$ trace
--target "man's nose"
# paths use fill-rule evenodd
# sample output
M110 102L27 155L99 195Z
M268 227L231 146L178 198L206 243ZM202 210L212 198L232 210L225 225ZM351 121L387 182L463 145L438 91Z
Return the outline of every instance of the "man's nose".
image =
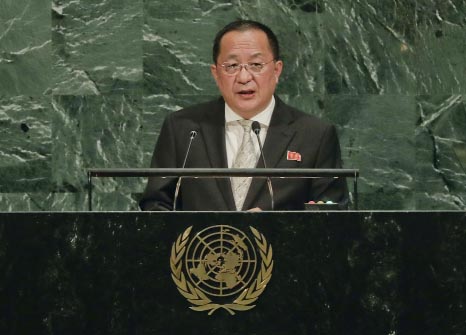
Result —
M243 83L245 84L252 80L252 74L247 70L247 66L241 66L241 67L237 75L237 80L239 83Z

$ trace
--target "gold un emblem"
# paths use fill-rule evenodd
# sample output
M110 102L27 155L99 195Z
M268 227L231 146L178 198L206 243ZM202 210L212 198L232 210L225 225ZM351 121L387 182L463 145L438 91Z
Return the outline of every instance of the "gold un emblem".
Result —
M177 239L172 247L170 261L172 276L179 292L193 305L189 307L196 311L207 311L209 315L219 309L226 309L232 316L237 311L246 311L255 307L254 303L262 293L271 278L273 268L272 249L262 234L253 227L249 227L254 237L254 242L242 231L234 227L226 225L216 225L204 229L191 238L190 237L192 226L186 229Z

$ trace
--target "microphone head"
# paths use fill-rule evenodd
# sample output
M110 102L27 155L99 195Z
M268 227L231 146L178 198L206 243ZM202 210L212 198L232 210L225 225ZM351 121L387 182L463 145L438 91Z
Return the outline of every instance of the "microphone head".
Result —
M259 122L257 121L253 121L252 126L251 126L253 130L253 132L257 135L259 134L261 129L260 126Z
M190 136L192 140L193 139L196 137L197 133L197 131L193 130L190 132Z

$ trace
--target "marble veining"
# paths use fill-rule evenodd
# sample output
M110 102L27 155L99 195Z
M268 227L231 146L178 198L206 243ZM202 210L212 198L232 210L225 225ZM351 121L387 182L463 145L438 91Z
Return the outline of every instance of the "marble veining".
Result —
M54 0L52 8L52 33L54 64L54 84L51 89L53 94L94 94L135 92L141 89L142 77L142 1L80 1L66 2Z

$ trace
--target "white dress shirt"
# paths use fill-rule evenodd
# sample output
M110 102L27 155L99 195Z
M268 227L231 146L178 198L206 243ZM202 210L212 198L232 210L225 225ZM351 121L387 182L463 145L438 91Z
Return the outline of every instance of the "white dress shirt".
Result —
M238 121L244 119L237 114L225 103L225 133L226 147L228 166L230 168L232 167L234 159L236 156L242 141L243 135L243 129ZM264 144L272 115L275 105L275 100L273 96L269 104L264 110L253 117L249 120L260 122L261 130L259 135L261 140L262 145ZM256 139L256 135L251 131L252 136L255 149L256 157L260 158L260 150L259 145Z

